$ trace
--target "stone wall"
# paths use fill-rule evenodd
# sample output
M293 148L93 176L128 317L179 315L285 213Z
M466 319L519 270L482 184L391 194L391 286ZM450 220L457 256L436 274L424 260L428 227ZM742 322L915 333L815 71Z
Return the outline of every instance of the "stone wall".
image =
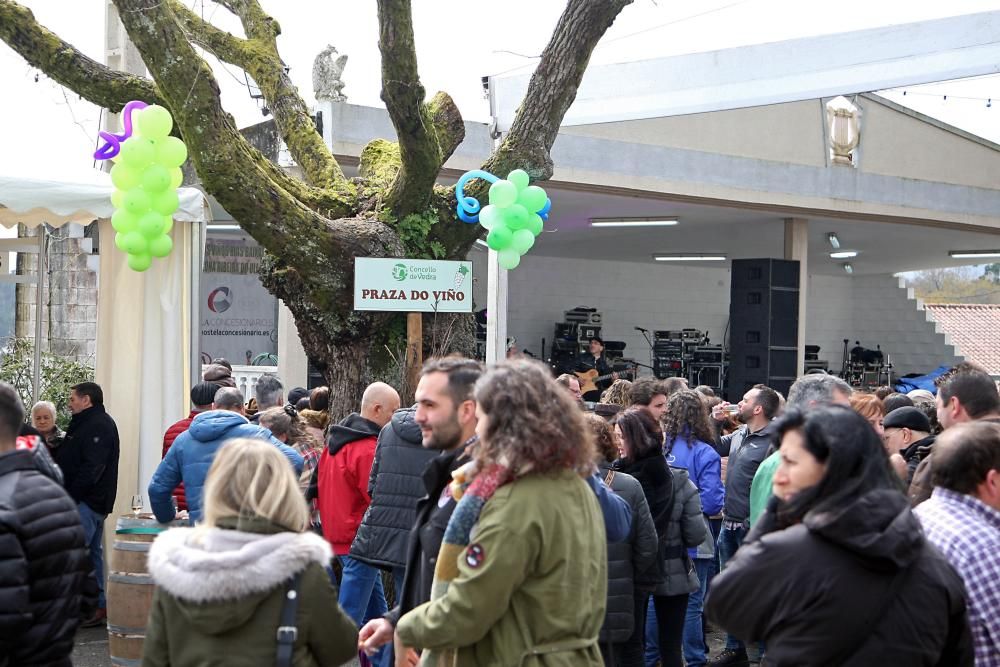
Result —
M86 228L80 225L70 224L56 230L50 238L45 293L43 297L44 309L42 344L44 351L93 365L96 350L98 285L97 256L91 253L98 241L93 236L97 227L96 222ZM33 339L35 334L36 285L18 285L15 336ZM36 272L37 254L18 254L18 273L31 274ZM35 231L21 228L19 236L35 237Z

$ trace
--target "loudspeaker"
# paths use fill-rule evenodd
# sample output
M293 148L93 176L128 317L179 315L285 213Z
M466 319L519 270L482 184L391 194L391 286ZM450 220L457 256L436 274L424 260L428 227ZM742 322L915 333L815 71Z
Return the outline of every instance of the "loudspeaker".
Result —
M730 363L727 386L729 401L738 401L749 388L756 384L765 384L785 394L795 379L797 362L799 281L799 262L791 260L765 259L751 259L732 261L730 316Z

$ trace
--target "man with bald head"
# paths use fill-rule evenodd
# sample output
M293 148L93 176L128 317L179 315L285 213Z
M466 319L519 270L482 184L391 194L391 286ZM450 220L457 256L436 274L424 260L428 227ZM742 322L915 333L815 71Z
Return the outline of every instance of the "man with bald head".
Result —
M379 617L387 611L378 570L348 555L357 530L371 501L368 485L379 433L400 406L400 398L395 389L385 383L378 382L368 385L363 394L359 413L353 413L329 429L326 448L321 456L313 481L315 488L309 491L317 497L323 533L344 568L339 597L339 603L358 625L370 619Z

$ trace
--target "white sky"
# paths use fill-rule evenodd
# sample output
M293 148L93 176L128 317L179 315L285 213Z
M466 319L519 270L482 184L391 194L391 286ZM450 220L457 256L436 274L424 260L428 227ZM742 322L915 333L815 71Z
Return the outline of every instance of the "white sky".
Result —
M798 0L716 0L676 2L665 0L639 0L625 9L597 47L592 63L617 62L700 51L997 9L999 0L935 0L840 0L823 4ZM480 76L532 65L535 61L512 54L537 55L544 47L565 3L555 0L506 0L501 3L415 0L414 19L421 77L429 95L444 89L452 95L467 120L485 120L489 114L480 83ZM0 43L0 87L4 103L0 108L0 173L61 176L89 167L99 124L99 110L34 70L4 44ZM261 2L278 19L284 32L278 45L305 100L312 101L311 67L315 55L329 43L350 57L344 76L349 103L380 106L378 36L375 3L369 0ZM889 93L891 99L1000 143L1000 75L976 79L938 84ZM39 21L95 59L103 61L105 6L104 0L27 0ZM262 120L262 115L242 83L243 75L235 67L221 68L212 56L226 107L242 126ZM189 5L221 27L240 33L238 22L226 10L207 0L187 0ZM985 100L966 100L959 97L992 98L998 103L987 109ZM820 5L829 10L821 19L815 12ZM937 96L949 94L947 103Z

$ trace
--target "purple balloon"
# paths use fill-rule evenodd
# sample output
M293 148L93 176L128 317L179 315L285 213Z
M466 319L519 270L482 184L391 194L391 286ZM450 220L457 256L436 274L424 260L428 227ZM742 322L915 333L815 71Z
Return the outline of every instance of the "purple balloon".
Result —
M120 144L132 136L132 112L136 110L140 110L148 106L145 102L134 100L126 104L122 112L124 120L124 132L121 134L115 134L103 131L99 132L100 138L104 139L106 143L96 150L93 157L97 160L105 160L113 158L120 152Z

